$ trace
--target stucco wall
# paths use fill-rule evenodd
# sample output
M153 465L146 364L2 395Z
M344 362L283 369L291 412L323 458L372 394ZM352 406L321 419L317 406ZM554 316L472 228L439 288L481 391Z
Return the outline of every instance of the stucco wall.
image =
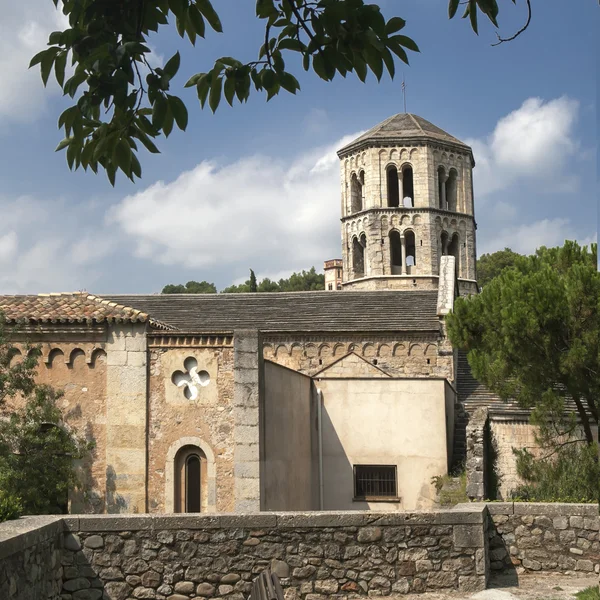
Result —
M203 347L201 339L195 346L181 347L161 347L153 343L150 354L148 458L149 462L148 477L149 512L172 512L174 487L173 464L177 451L184 445L196 445L204 451L209 463L213 457L216 488L211 488L206 480L201 486L202 494L202 511L234 511L233 470L234 453L233 434L234 427L233 410L233 348L231 344L210 345L206 339ZM185 386L179 387L171 380L176 371L187 372L184 363L189 357L197 361L197 371L207 371L209 378L207 385L195 385L197 397L188 399L185 394Z
M263 433L262 437L263 449L263 496L261 502L261 510L309 510L317 508L316 489L317 463L316 458L316 411L311 378L266 360L264 366L265 383Z
M405 510L424 509L433 506L436 494L430 478L447 473L448 462L444 380L410 379L316 379L315 383L323 394L323 444L324 510L358 509L387 510ZM397 465L398 492L401 502L389 503L353 502L353 468L354 464Z

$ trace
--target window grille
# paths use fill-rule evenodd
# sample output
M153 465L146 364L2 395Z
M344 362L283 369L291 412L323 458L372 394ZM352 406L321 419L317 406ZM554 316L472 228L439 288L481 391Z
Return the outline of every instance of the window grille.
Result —
M397 497L396 466L372 465L354 465L354 495L356 499L373 498L393 498Z

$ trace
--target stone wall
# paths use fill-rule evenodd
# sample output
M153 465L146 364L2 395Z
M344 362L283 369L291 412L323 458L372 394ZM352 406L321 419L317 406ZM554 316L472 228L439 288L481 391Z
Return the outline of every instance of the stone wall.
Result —
M182 600L192 597L214 597L241 600L248 596L253 578L267 566L281 577L287 600L323 600L335 593L343 597L398 594L443 589L458 589L467 592L483 589L486 584L486 508L480 506L473 509L379 515L367 512L321 513L263 513L244 515L114 516L102 515L54 518L65 527L62 555L62 600L127 600L131 599ZM5 549L0 541L0 550L9 555L2 581L18 580L2 598L7 600L56 599L56 593L28 596L22 583L30 576L23 571L23 552L13 545ZM59 582L60 568L52 567L51 555L43 554L40 558L44 581Z
M21 519L0 524L0 599L5 600L59 600L63 585L61 561L63 531L64 527L62 519L55 517L27 517ZM86 600L82 596L79 600Z
M470 499L476 501L481 501L485 499L486 495L485 483L486 453L486 445L485 440L486 426L488 418L488 408L482 407L475 410L473 414L470 418L466 430L466 461L465 466L466 470L467 482L466 492Z
M584 504L516 503L491 503L487 505L490 516L489 538L491 569L497 571L516 568L517 572L534 571L594 573L600 573L599 517L597 505Z
M192 446L199 447L206 457L206 480L202 488L201 507L203 512L228 512L234 509L233 471L234 393L234 360L233 335L216 335L191 337L183 342L166 336L156 335L149 338L150 352L148 416L148 484L149 512L180 512L175 505L176 472L179 464L178 453ZM172 379L177 372L182 379L179 386ZM187 367L196 373L194 378Z

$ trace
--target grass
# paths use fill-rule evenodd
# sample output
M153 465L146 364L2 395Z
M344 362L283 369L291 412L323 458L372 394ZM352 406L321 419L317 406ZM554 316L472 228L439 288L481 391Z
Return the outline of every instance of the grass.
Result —
M579 600L600 600L600 590L598 586L591 586L581 591L576 594L576 598Z
M451 506L469 501L466 491L466 472L462 472L457 478L450 475L439 476L432 478L438 493L438 500L441 506Z

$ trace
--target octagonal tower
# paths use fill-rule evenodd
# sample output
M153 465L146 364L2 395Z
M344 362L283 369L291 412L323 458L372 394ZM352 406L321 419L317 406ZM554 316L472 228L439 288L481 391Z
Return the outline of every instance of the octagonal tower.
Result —
M477 293L475 263L476 251L472 169L475 165L471 148L426 120L416 115L405 113L390 117L338 151L341 164L342 195L341 199L344 289L437 289L440 257L445 254L454 254L460 294Z

